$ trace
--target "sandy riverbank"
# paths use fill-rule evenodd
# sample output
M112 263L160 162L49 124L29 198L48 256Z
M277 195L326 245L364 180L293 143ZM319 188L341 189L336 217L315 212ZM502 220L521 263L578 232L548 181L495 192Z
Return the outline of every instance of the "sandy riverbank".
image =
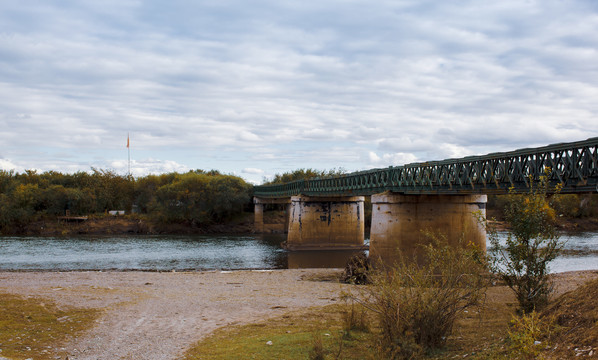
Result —
M327 305L337 302L342 287L339 283L310 281L305 278L341 271L337 270L276 270L272 271L198 272L173 273L137 272L0 272L0 291L27 296L40 296L52 299L59 305L100 308L104 311L97 324L87 335L74 341L63 350L58 348L58 353L67 353L71 359L175 359L191 345L217 328L233 324L249 323L306 307Z
M190 346L219 327L235 324L244 324L283 314L287 312L313 306L321 306L339 302L339 293L348 286L332 282L312 281L313 277L341 274L339 269L305 269L297 270L162 273L148 272L0 272L0 291L27 296L40 296L53 299L58 305L101 308L103 312L95 327L84 336L74 341L63 350L57 349L59 353L67 353L71 359L176 359ZM555 274L557 293L569 291L589 280L598 277L598 270ZM499 301L512 297L507 288L495 287L487 295Z

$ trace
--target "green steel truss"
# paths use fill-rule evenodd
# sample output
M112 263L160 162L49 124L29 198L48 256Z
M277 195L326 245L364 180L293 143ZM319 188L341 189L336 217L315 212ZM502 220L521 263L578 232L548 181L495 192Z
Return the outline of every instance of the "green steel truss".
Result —
M255 186L254 196L266 198L287 197L295 195L320 196L333 196L370 195L388 191L406 194L505 194L512 188L516 191L523 192L529 190L530 178L537 180L544 172L546 168L550 168L550 181L552 185L562 184L562 193L598 192L598 136L584 141L556 144L538 148L523 149L502 153L494 153L486 155L410 164L402 166L368 170L329 178L319 178L295 181L286 184Z

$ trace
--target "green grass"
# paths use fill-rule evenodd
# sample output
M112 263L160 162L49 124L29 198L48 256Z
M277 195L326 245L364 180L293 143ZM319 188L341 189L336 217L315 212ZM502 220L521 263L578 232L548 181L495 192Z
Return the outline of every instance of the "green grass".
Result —
M348 308L338 305L333 305L322 308L316 308L271 319L258 323L221 329L197 344L188 351L184 359L309 359L317 338L321 338L324 353L327 359L334 359L340 353L342 359L374 359L374 348L368 344L372 337L371 333L362 331L352 331L350 336L343 336L342 313Z
M39 298L25 298L10 294L0 293L0 356L16 359L55 359L57 355L62 355L60 349L69 340L91 327L99 314L99 310L93 309L59 308L51 300Z

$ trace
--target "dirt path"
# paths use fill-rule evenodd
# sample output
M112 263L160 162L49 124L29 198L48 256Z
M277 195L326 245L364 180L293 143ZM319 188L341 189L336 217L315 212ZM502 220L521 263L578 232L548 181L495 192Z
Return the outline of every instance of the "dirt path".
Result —
M280 270L276 271L196 272L188 273L114 272L0 272L0 291L29 296L41 296L51 298L60 305L102 308L104 312L93 329L82 338L77 339L62 351L69 353L69 359L177 359L189 346L219 327L234 324L247 323L301 308L325 305L337 302L341 287L338 283L306 281L302 277L335 272L339 270Z

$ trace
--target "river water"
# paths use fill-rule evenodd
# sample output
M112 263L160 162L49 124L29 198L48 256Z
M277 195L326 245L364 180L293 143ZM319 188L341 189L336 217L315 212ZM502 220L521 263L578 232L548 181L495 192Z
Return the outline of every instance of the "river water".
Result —
M280 247L280 243L285 240L285 235L203 235L201 236L134 236L102 237L0 237L0 270L18 270L22 271L39 270L60 271L83 270L129 270L162 271L252 269L273 269L327 267L344 267L345 262L356 252L350 251L313 251L287 252ZM551 272L598 269L598 233L582 233L560 237L566 242L564 254L552 262L550 268Z

